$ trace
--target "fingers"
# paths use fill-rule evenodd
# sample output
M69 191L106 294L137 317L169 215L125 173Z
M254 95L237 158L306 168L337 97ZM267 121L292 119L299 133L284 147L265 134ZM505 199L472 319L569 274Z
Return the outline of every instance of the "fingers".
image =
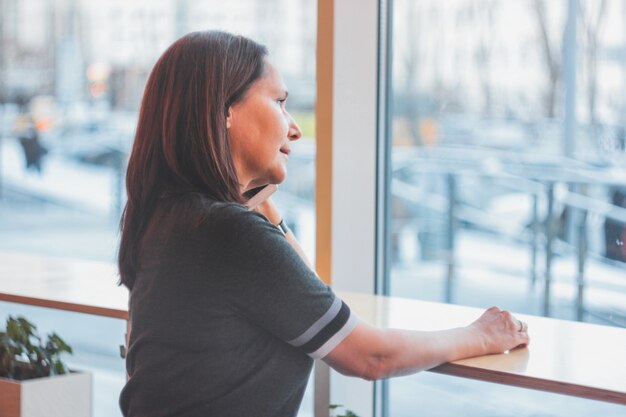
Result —
M499 313L503 318L506 321L518 332L526 332L527 328L528 328L527 323L524 322L514 317L509 311L505 310L501 310Z
M503 310L495 306L486 310L477 321L472 324L485 333L489 344L489 353L501 353L519 347L525 346L529 344L528 326L525 322L514 317L509 311Z
M520 333L524 333L527 332L528 326L526 322L519 320L511 316L511 320L513 321L516 331Z
M525 322L516 318L509 314L510 318L514 322L515 331L516 347L524 347L529 344L530 340L528 333L528 324Z
M493 306L486 310L489 311L494 311L499 312L501 311L499 307L495 306Z
M526 322L522 321L520 321L520 328L519 332L526 333L528 328L528 326Z
M527 328L524 328L524 331L518 332L516 334L516 344L515 348L520 348L528 346L530 343L530 337L527 331Z
M509 329L514 332L517 341L519 341L518 346L524 346L529 344L530 339L528 333L528 324L525 322L516 318L509 312L505 310L501 310L499 313L502 317L508 324Z

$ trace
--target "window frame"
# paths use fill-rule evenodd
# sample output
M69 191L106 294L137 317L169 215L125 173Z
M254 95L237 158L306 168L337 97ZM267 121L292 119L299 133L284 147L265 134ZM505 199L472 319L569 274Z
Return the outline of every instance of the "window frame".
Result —
M317 139L316 182L316 268L321 277L337 291L382 294L388 294L387 234L390 175L387 175L391 154L388 150L390 103L388 92L390 88L389 24L391 0L318 0L317 91L316 118ZM340 403L353 410L362 417L383 416L386 393L386 382L369 382L343 376L331 370L323 363L317 363L315 370L315 415L328 414L328 403Z

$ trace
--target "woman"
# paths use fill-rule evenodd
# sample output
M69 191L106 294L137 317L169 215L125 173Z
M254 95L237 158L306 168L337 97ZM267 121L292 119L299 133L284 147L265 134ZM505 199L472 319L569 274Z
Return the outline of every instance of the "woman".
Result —
M282 218L269 199L254 212L244 206L247 190L284 181L291 142L299 139L302 132L286 110L287 91L265 48L248 39L221 32L197 32L181 38L165 52L154 67L146 87L127 175L128 201L123 218L119 262L121 282L129 288L132 330L127 359L128 380L119 401L125 416L296 416L314 359L322 359L341 373L372 379L415 372L460 358L504 351L529 342L524 324L494 306L468 327L437 332L419 332L379 329L362 323L338 297L310 269L290 231L279 228Z

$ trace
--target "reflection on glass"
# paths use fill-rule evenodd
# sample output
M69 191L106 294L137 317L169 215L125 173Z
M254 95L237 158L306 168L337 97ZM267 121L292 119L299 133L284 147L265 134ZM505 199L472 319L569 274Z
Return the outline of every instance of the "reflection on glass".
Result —
M513 311L626 327L626 95L626 4L622 1L473 0L437 1L394 0L393 5L392 40L392 154L390 255L390 294L483 307L495 304ZM403 383L409 379L390 383L390 415L410 415L418 409ZM565 415L583 415L598 406L593 403L561 412ZM478 405L461 413L465 415L485 415L487 410ZM442 415L455 414L447 408Z

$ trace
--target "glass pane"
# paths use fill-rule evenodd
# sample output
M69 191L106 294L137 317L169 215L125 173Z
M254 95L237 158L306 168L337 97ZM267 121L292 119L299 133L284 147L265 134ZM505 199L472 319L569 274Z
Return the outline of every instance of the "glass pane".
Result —
M481 1L476 0L434 1L395 0L393 4L392 121L392 157L390 254L391 274L388 278L391 295L485 307L496 304L511 311L626 327L626 166L626 3L616 0L570 2L537 0ZM408 388L409 379L390 380L390 415L407 415L425 411L413 399L416 391ZM604 410L600 403L590 402L580 407L568 400L572 407L550 409L545 415L588 415L590 409ZM530 403L543 401L545 394L523 393L532 398L515 409L517 414L533 414ZM439 382L451 392L459 381L449 378ZM471 415L488 415L490 408L477 405ZM569 16L575 16L576 32L566 32ZM474 389L476 382L463 381L464 389ZM446 405L441 415L455 414ZM487 385L484 392L501 389Z
M523 416L542 417L587 416L620 417L624 415L624 406L620 405L509 386L454 377L427 372L392 380L389 399L390 409L389 416L398 417L413 417L420 415L431 417L465 416L490 417L518 417Z
M315 70L315 2L289 2L288 8L280 1L191 2L187 1L123 2L63 1L28 0L24 1L3 1L0 61L0 190L0 233L0 249L110 261L114 261L119 216L124 203L124 176L126 160L132 140L143 88L153 64L167 46L180 36L194 30L221 29L249 36L267 45L290 90L289 109L303 129L303 139L296 142L290 163L290 175L277 198L293 228L311 255L312 241L315 137L314 116ZM277 27L275 21L286 22Z
M314 120L315 76L316 1L257 0L208 1L168 0L143 1L43 0L0 0L0 251L106 262L115 262L120 214L125 202L125 171L144 85L157 58L177 38L191 31L217 29L243 34L265 44L290 91L288 109L302 128L303 138L292 146L288 178L275 198L288 224L300 241L306 253L313 259L315 226L314 197L315 125ZM59 333L77 323L71 316L35 309L25 309L33 323L55 315ZM102 341L115 340L114 344L98 352L103 367L112 360L118 360L117 346L124 336L116 330L101 335ZM115 391L105 377L96 379L96 397ZM76 344L85 348L81 352L94 353L93 341L79 335L90 333L76 331ZM1 319L18 310L18 306L6 302L0 307ZM302 413L312 415L312 398L309 392ZM96 408L95 416L112 416L109 409ZM117 397L96 402L117 405ZM85 319L85 326L95 323Z

